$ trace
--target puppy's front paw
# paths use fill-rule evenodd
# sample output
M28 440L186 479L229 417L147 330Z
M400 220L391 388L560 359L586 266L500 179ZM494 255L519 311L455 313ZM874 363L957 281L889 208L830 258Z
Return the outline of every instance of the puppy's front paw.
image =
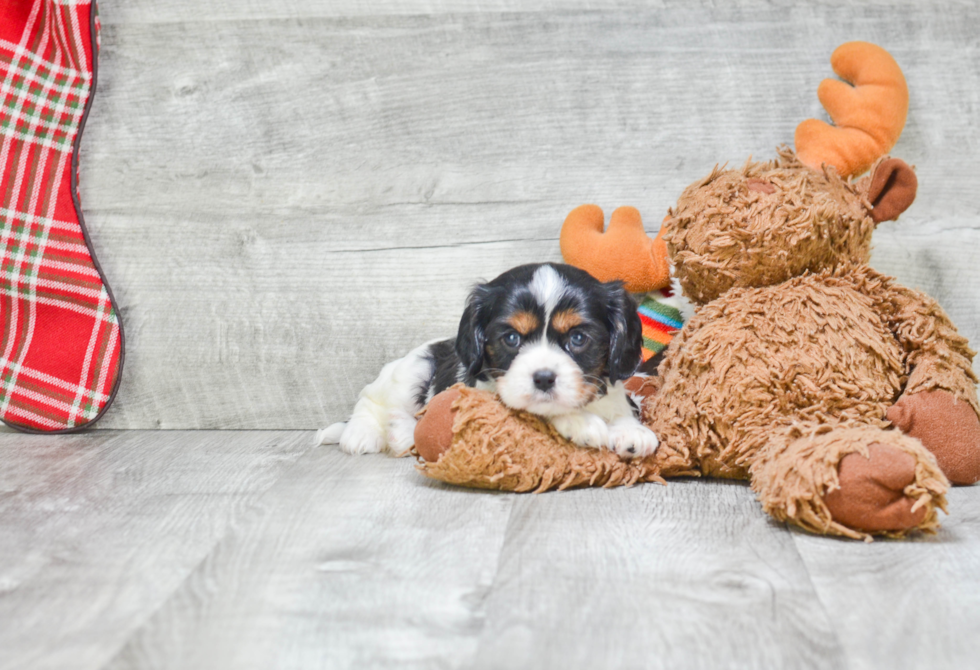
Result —
M560 415L553 418L552 423L556 430L564 437L579 446L595 448L607 447L609 443L609 428L605 421L597 415L583 412Z
M404 412L398 412L393 414L389 421L387 444L389 450L392 456L400 457L407 455L414 444L414 433L417 423L416 417Z
M653 454L659 446L659 440L653 431L635 420L613 424L609 429L609 448L623 458L643 457Z
M383 450L385 446L385 441L383 435L379 433L377 427L371 423L352 420L347 423L339 439L340 448L348 454L357 455L371 453L377 453Z

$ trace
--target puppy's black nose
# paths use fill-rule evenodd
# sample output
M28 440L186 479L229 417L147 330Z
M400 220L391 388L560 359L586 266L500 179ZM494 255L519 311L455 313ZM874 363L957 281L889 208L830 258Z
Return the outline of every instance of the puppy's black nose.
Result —
M542 391L548 391L555 385L556 375L552 370L538 370L531 375L536 388Z

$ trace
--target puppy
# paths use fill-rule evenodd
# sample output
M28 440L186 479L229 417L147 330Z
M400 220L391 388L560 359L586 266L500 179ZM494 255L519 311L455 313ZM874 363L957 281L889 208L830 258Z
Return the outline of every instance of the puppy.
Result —
M639 366L642 342L641 325L634 302L619 282L601 283L583 270L566 265L548 263L519 266L472 290L467 302L455 340L431 341L384 367L376 380L363 389L349 421L319 431L318 443L339 443L344 452L360 454L386 450L402 455L414 444L415 414L436 394L458 382L497 393L505 405L547 418L560 434L579 446L611 449L623 457L646 456L657 450L658 438L637 420L637 409L622 384Z

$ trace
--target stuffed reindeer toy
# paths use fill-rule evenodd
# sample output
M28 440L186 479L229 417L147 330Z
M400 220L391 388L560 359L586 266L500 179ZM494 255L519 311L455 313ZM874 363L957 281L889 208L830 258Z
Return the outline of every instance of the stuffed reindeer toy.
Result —
M668 266L697 311L670 344L656 376L632 381L642 398L642 420L661 440L655 455L627 461L610 453L571 446L541 419L507 409L492 396L470 388L456 388L434 399L416 431L416 449L426 475L461 485L519 491L581 486L629 484L685 474L749 480L766 513L814 532L861 538L936 529L949 483L970 484L980 479L980 410L971 363L974 353L935 300L875 271L868 265L874 229L898 217L914 200L917 184L913 170L900 159L885 157L904 127L909 95L901 70L886 50L860 41L839 46L831 59L835 71L848 82L824 81L818 95L836 125L810 120L798 126L795 151L782 147L774 161L748 162L739 169L716 169L684 190L654 240L613 229L602 233L602 212L590 206L571 212L562 235L565 259L604 279L621 267Z

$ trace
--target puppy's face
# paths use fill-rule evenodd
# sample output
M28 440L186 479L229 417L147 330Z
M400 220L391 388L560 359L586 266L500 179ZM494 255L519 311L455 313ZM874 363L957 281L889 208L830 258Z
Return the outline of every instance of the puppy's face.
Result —
M578 409L605 393L608 384L629 377L639 363L641 347L641 325L632 300L618 282L603 284L581 270L566 265L542 264L514 268L492 281L473 290L460 324L456 347L468 384L480 379L494 379L498 394L506 405L544 416L554 416Z

